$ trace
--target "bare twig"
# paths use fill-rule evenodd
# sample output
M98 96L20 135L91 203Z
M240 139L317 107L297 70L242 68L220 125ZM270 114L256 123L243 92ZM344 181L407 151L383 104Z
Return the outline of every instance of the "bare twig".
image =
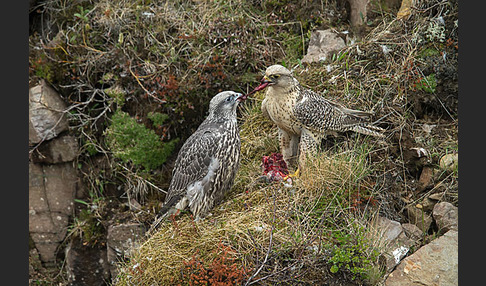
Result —
M267 261L272 248L273 234L274 227L275 223L276 213L276 200L275 195L276 197L275 190L274 189L273 196L273 213L272 224L270 232L269 244L266 255L263 262L262 263L256 272L249 278L245 284L245 286L250 285L256 283L256 281L251 282L252 279L256 277L263 268ZM258 281L261 279L257 280Z
M158 98L153 95L153 92L148 91L143 85L140 81L138 76L132 71L131 67L131 63L130 61L129 70L131 74L135 79L141 88L145 91L147 95L154 99L156 101L160 103L164 103L166 102Z
M165 194L168 192L158 187L149 181L143 178L127 168L122 164L117 164L125 170L130 173L130 175L140 180L149 185L155 189Z

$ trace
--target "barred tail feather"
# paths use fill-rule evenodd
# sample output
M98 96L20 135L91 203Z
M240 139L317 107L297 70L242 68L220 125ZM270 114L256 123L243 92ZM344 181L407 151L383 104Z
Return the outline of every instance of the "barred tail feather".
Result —
M356 125L351 128L352 131L366 135L369 135L382 138L386 137L381 133L386 130L384 129L383 128L371 125L365 125L367 126L361 125Z
M178 215L177 214L179 210L178 207L182 207L178 204L184 204L187 202L183 199L181 195L173 197L169 200L169 201L164 204L161 209L157 215L148 232L148 234L151 234L160 226L161 222L168 218L172 215L174 214ZM183 207L185 209L185 205Z
M339 108L345 113L350 116L356 117L360 119L367 120L373 115L373 113L364 111L350 109L343 107Z
M147 231L147 235L150 235L154 233L158 228L163 220L167 218L168 214L167 212L161 215L157 215L148 232Z

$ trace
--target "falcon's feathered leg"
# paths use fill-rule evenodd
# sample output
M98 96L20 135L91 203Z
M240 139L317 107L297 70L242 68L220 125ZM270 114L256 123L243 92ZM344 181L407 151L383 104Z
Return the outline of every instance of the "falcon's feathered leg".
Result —
M292 134L291 136L290 143L290 147L292 151L291 159L295 161L297 160L299 152L299 146L300 138L298 135Z
M314 155L317 153L321 139L321 137L314 134L310 131L306 129L302 129L301 138L299 146L299 169L296 173L298 174L299 170L302 171L304 167L307 156Z
M283 156L284 161L287 163L288 167L290 167L292 159L291 137L290 136L287 132L280 128L278 128L279 144L280 149Z
M287 132L280 128L278 128L279 132L279 142L281 152L283 156L283 158L289 168L294 167L295 167L298 154L299 144L299 137L296 135L291 135Z

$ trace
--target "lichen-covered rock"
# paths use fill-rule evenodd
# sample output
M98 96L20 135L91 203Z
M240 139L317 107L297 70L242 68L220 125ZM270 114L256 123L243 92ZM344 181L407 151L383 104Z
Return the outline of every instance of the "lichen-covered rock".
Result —
M327 30L319 30L312 32L309 43L307 54L303 57L302 62L304 63L308 63L324 61L330 57L334 53L346 47L344 40L335 33L329 29Z
M416 252L402 260L398 266L387 278L385 282L385 286L418 285L428 286L445 285L458 285L458 231L452 230L417 250Z
M399 222L395 221L379 216L376 219L373 225L373 235L372 240L377 242L380 244L386 265L387 271L391 271L409 251L411 246L415 245L416 241L410 238L404 230Z
M130 253L139 242L144 238L145 230L143 224L137 223L127 223L123 224L119 224L109 225L107 233L107 257L112 278L116 276L118 271L116 263L130 256Z
M77 239L72 239L66 248L66 268L68 275L69 285L84 286L103 286L108 285L107 281L109 280L110 275L107 260L107 252L105 248L92 247L87 245L83 245L82 242Z
M67 106L56 91L43 80L40 85L38 85L29 89L29 145L35 145L42 141L52 139L62 132L68 129L68 121L65 113Z
M455 154L447 154L441 157L439 164L440 168L447 171L451 171L449 172L456 170L458 167L458 155L457 153Z

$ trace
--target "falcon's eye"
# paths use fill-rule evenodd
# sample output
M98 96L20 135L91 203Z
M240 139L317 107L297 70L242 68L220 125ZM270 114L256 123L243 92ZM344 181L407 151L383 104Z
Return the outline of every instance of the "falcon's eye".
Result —
M273 75L273 78L277 79L281 76L277 74L278 75Z
M225 101L228 102L232 100L232 96L230 96L226 98Z

